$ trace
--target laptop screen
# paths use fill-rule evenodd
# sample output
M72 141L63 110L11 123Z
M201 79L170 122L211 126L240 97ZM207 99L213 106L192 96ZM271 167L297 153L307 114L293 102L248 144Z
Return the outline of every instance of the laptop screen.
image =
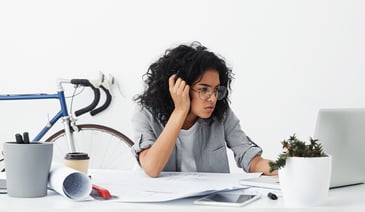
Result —
M361 183L365 182L365 168L363 155L365 150L365 108L354 108L340 109L320 109L318 113L317 120L313 137L319 139L319 142L322 143L324 151L328 154L332 154L332 163L331 188Z

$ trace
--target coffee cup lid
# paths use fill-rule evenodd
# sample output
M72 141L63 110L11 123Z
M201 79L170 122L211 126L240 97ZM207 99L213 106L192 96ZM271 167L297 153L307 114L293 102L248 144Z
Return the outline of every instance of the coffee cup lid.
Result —
M65 155L65 159L70 160L82 160L89 159L89 157L87 153L77 152L70 152L72 153L68 153Z

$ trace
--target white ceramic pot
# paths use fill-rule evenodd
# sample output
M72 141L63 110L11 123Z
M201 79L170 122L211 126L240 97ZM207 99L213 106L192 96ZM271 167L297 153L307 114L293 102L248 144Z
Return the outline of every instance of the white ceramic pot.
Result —
M284 203L286 207L310 207L320 205L327 201L330 183L332 162L332 158L330 155L327 157L314 157L310 158L302 157L288 157L284 168L279 169L279 179L282 192L283 193Z

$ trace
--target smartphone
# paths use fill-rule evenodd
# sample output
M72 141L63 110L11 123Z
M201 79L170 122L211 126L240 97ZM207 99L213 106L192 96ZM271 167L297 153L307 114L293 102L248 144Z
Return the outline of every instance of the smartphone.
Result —
M201 198L194 201L194 204L205 205L227 206L234 206L239 207L247 204L259 199L260 195L243 194L237 193L217 192Z

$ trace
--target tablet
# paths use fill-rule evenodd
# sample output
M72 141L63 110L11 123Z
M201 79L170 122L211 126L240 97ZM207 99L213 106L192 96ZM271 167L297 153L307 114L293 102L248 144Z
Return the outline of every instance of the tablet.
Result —
M245 205L252 202L260 197L259 195L246 194L234 193L221 192L217 192L201 198L194 201L194 204L205 205L229 206L237 206L237 207Z

